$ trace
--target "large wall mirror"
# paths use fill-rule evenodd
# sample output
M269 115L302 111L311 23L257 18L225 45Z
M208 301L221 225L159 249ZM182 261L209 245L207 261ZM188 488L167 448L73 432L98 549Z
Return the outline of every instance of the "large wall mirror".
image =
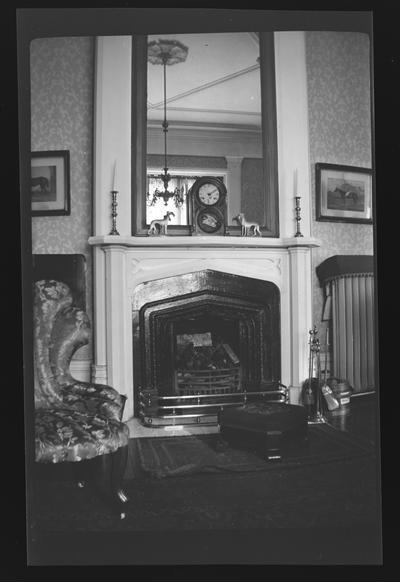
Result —
M279 236L278 228L275 79L273 34L252 32L173 34L135 37L133 44L133 148L133 234L146 235L151 220L161 218L168 210L172 213L167 233L175 235L187 235L191 233L190 190L197 177L217 177L224 182L227 190L227 222L229 235L240 235L240 226L232 219L242 211L248 220L260 222L264 236ZM165 46L173 47L174 55L166 65L159 56ZM162 179L166 166L170 177L168 184L169 197L163 196L165 185Z

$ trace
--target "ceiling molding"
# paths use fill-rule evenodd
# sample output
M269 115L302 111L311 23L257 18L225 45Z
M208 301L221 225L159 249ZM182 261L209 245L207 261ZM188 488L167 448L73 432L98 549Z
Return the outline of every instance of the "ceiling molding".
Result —
M225 123L212 123L189 121L171 121L169 124L169 129L173 130L174 129L180 130L181 129L201 131L212 131L216 132L220 131L224 131L244 133L261 134L261 127L250 125L241 125ZM149 130L156 131L160 132L160 122L153 120L149 120L147 126Z
M166 102L168 104L188 96L192 95L210 88L211 87L222 84L233 79L238 77L243 76L260 68L259 62L256 64L225 76L215 80L196 87L187 91L185 91L167 99ZM164 105L164 101L160 101L160 102L153 104L148 103L149 109L157 109Z
M184 112L199 113L223 114L238 115L242 115L256 117L261 117L261 112L252 112L240 110L219 109L201 108L195 108L175 107L171 107L167 109L170 111ZM169 124L173 123L173 121L169 121ZM160 109L157 110L160 111Z
M262 153L261 133L256 133L252 131L240 131L235 132L230 128L220 128L217 130L213 127L203 128L199 132L197 128L183 127L171 128L169 135L169 155L180 155L183 151L188 155L211 155L226 156L261 157ZM158 128L148 128L147 134L148 146L148 153L155 153L162 154L163 150L163 137Z

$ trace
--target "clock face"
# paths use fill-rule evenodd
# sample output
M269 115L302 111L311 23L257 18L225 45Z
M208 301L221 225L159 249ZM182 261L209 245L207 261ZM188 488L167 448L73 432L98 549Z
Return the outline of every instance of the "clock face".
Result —
M221 229L222 221L221 217L218 212L210 210L203 210L198 214L197 221L198 225L203 232L208 233L212 233L216 232Z
M206 183L199 187L198 193L198 197L201 202L206 205L212 205L216 204L219 200L221 195L219 189L212 183Z

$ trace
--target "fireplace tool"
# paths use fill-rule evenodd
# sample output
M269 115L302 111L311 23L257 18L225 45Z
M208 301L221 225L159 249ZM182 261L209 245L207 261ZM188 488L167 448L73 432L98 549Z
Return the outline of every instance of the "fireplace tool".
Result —
M323 413L320 382L321 371L320 366L320 343L317 337L318 332L315 325L309 332L310 336L309 343L310 347L309 354L309 378L304 382L302 396L302 402L307 411L307 420L308 424L317 424L324 423L325 419Z
M327 383L327 363L328 355L325 351L325 357L324 376L323 383L321 389L323 395L325 400L326 405L329 411L335 410L340 406L339 402L335 397L331 389ZM328 328L326 331L326 350L329 346L328 335Z

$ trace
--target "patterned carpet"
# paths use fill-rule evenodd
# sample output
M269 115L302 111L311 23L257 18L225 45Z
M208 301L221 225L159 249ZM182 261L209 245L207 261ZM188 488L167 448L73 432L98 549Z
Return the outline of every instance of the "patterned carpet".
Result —
M183 475L206 473L248 473L259 471L278 470L349 459L370 454L373 450L370 444L359 438L346 432L339 431L326 424L310 426L308 430L308 441L306 445L293 447L285 451L281 462L266 462L262 455L221 444L220 438L216 435L210 435L201 437L187 436L178 439L174 437L154 438L141 438L132 443L130 461L127 468L126 477L133 477L137 472L139 463L141 471L150 476L160 478ZM133 456L134 446L137 450L136 463Z

